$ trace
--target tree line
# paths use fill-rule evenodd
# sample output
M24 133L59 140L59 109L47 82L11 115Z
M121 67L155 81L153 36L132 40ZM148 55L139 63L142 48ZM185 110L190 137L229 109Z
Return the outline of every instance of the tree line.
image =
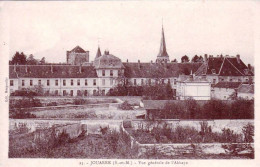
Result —
M16 52L12 58L13 59L9 61L9 64L12 65L41 65L46 64L45 57L41 57L43 58L39 60L40 59L35 59L33 55L31 53L27 58L27 54L26 56L23 52Z

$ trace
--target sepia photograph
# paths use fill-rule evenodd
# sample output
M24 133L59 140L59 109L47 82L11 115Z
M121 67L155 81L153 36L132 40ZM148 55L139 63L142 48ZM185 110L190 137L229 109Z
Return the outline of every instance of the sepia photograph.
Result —
M260 5L257 1L109 1L71 1L57 2L27 1L19 2L1 2L0 9L1 22L0 35L6 39L3 44L6 54L4 59L6 66L0 67L6 77L6 104L8 108L6 121L8 134L8 160L59 159L86 159L91 161L77 161L78 166L95 165L148 165L145 160L161 160L164 165L166 160L183 160L181 161L171 161L171 165L185 165L186 160L255 160L255 128L255 69L257 65L255 61L255 4ZM130 161L139 159L144 161ZM118 159L122 161L110 161Z

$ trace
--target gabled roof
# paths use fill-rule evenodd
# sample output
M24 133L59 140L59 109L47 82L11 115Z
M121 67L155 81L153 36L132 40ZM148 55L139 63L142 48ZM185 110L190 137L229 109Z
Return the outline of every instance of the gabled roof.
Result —
M191 71L196 71L201 65L201 63L123 63L123 64L125 68L125 72L124 70L125 77L130 78L164 78L177 77L180 75L189 75Z
M209 75L228 76L253 76L253 74L243 62L240 58L238 62L238 59L235 57L209 57L207 61L194 73L197 75Z
M238 89L237 92L240 93L250 93L254 94L254 85L252 84L241 84Z
M96 78L97 76L96 71L93 66L82 66L62 65L19 65L15 66L11 65L9 67L9 77L12 78L62 78Z
M107 69L116 68L124 68L124 67L120 59L117 57L113 55L109 54L105 54L99 57L94 60L94 65L96 69L104 69L109 68Z
M70 51L70 52L79 53L86 53L86 51L79 46L76 46L75 48Z
M236 89L243 83L239 82L219 82L212 87L217 88L225 88Z

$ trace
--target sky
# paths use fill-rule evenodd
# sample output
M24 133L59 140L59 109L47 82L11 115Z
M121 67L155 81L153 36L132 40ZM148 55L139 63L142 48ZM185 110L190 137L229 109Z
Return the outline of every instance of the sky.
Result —
M53 63L66 62L66 51L70 50L78 45L90 52L90 61L93 61L99 44L102 53L106 48L112 54L118 57L123 61L138 62L136 61L146 62L155 61L157 55L159 51L161 36L162 22L163 22L167 51L171 60L176 59L180 62L182 55L187 55L191 58L195 55L202 55L206 54L219 55L221 54L234 56L239 53L242 60L247 64L254 64L254 16L253 7L254 3L247 1L226 2L222 1L187 1L183 2L177 1L164 1L160 2L154 1L147 1L141 2L131 1L123 2L119 1L73 2L5 2L0 13L4 14L6 20L7 19L9 35L9 60L13 56L16 51L23 51L26 55L33 54L35 58L40 59L45 56L47 62Z

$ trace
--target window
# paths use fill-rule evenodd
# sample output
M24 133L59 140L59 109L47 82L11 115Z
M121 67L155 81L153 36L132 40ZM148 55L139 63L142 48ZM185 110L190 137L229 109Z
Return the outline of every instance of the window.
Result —
M110 70L110 76L113 76L113 70Z
M89 85L88 84L87 79L85 79L85 86Z
M58 80L55 80L55 85L58 86Z
M50 80L47 80L47 86L51 85L50 84Z
M105 79L102 79L102 85L105 85Z
M112 87L113 83L113 79L110 79L110 84Z
M41 80L38 80L38 85L41 85Z
M80 79L77 80L77 84L79 87L80 83Z
M221 81L224 82L224 79L222 77Z
M63 86L66 86L66 80L63 80Z
M96 95L96 92L98 91L94 90L93 91L93 95Z
M141 79L141 85L144 85L144 81L145 80Z
M22 80L22 86L25 86L25 82L26 81Z
M46 92L46 95L49 95L50 93L50 91L48 89Z
M213 84L216 84L216 79L213 79Z
M102 94L104 97L105 93L105 90L102 90Z
M230 79L230 83L231 82L234 80Z
M250 79L246 79L246 82L250 81L248 80Z
M71 79L71 86L73 86L74 82L73 84L73 79Z
M77 96L81 96L81 94L80 90L77 90Z
M170 84L170 79L168 79L168 84Z
M136 83L136 79L134 79L134 85L138 84Z
M164 84L164 79L162 79L162 84Z
M148 79L148 84L151 85L151 79Z
M70 96L73 96L73 90L70 91Z
M13 80L10 80L10 86L13 86L14 85Z
M174 85L176 85L177 81L177 79L174 79Z
M33 80L30 80L30 86L33 86Z
M63 90L63 96L66 96L66 90Z
M102 70L102 76L105 76L105 70Z
M93 80L93 85L96 85L96 79Z
M88 91L86 89L84 92L84 96L87 96L88 95Z
M58 90L55 90L55 94L57 97L58 93Z

